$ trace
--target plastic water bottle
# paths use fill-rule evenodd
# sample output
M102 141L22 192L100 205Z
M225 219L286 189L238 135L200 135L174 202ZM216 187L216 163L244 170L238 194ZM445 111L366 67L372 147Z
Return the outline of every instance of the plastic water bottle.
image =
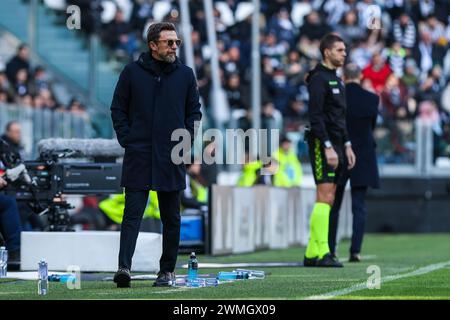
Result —
M197 279L198 275L198 261L196 257L195 252L192 252L188 263L188 281L190 280Z
M231 280L235 280L248 279L248 273L234 271L228 272L227 272L222 271L218 273L217 278L217 279L222 281Z
M38 264L38 294L41 295L46 295L48 291L48 264L43 260L41 260Z
M205 286L208 287L217 287L219 283L218 284L218 279L216 278L205 278Z
M5 247L0 247L0 278L6 277L7 275L7 268L8 256L8 252Z
M240 269L235 269L234 272L240 272L247 273L248 275L248 279L264 279L265 277L265 272L263 271L258 270Z
M61 283L74 282L76 278L77 277L73 274L62 274L60 275L54 274L48 276L48 282L59 282Z
M192 279L187 279L186 284L187 287L204 287L206 286L205 279L203 278L196 278Z

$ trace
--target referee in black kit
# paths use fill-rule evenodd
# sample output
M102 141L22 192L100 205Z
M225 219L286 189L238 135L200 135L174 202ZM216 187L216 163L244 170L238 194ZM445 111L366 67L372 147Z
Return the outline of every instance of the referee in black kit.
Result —
M308 75L306 79L309 95L309 105L308 112L310 124L310 130L304 133L308 144L310 157L314 179L317 186L316 201L310 219L310 238L305 252L304 267L340 267L344 266L331 254L328 244L329 221L330 211L334 201L337 181L339 181L344 169L344 155L347 159L348 169L352 169L356 161L347 132L345 118L346 100L344 86L341 79L336 75L336 70L344 65L346 54L345 42L337 35L331 33L324 36L320 43L320 49L323 59Z
M180 235L180 191L186 188L185 178L186 172L184 164L176 165L171 158L172 149L178 143L170 140L174 130L187 128L193 145L195 126L201 118L198 87L193 70L181 63L175 53L181 44L173 23L163 22L153 24L148 28L147 41L149 51L141 54L138 60L126 65L120 75L114 94L111 106L112 122L120 145L125 148L123 163L121 184L125 189L125 206L120 238L120 246L118 270L113 278L118 287L129 287L131 265L142 218L148 199L149 189L157 192L163 230L162 239L162 255L160 259L160 269L154 286L170 286L175 279L174 271L177 258Z

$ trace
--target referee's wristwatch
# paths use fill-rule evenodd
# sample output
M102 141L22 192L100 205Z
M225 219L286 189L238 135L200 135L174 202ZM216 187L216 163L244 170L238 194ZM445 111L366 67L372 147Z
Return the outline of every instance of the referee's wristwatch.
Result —
M331 141L327 140L325 142L324 140L324 145L326 149L328 149L332 148L332 144Z

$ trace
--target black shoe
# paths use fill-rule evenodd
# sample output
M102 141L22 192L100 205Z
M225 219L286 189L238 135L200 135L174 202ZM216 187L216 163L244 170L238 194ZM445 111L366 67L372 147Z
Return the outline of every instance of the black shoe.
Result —
M349 262L361 262L361 257L360 255L356 253L352 253L351 255L350 253Z
M306 267L313 267L317 266L317 263L318 257L308 258L305 255L303 262L303 266Z
M173 286L175 285L176 277L174 272L163 272L159 271L158 274L157 278L153 284L154 287L164 287Z
M322 259L318 259L317 264L318 267L332 267L339 268L343 267L343 264L340 262L329 253L327 253Z
M130 270L129 270L125 268L119 268L115 275L113 281L118 284L117 285L118 288L126 288L130 287L131 276L130 275Z
M9 252L9 254L7 266L7 271L19 271L20 269L20 250L17 250Z

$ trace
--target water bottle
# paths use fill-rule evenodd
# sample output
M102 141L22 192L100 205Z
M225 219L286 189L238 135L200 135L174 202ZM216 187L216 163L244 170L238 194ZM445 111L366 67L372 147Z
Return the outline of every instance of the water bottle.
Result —
M48 282L59 282L61 283L74 282L76 278L77 277L73 274L62 274L60 275L54 274L48 276Z
M48 291L48 267L47 263L43 260L41 260L38 264L38 294L41 295L46 295Z
M204 287L206 286L205 279L203 278L198 278L190 279L188 278L186 282L186 286L189 287Z
M197 279L198 275L198 261L196 257L195 252L192 252L188 263L188 280L190 280Z
M217 278L217 279L222 281L233 280L237 280L248 279L248 273L234 271L228 272L227 272L222 271L218 273Z
M205 278L205 286L208 287L217 287L218 285L218 279L216 278Z
M8 256L8 252L5 247L0 247L0 278L3 278L7 276L7 268Z
M247 273L248 275L248 279L264 279L265 277L265 272L260 270L239 269L238 269L235 269L234 272L240 272Z

